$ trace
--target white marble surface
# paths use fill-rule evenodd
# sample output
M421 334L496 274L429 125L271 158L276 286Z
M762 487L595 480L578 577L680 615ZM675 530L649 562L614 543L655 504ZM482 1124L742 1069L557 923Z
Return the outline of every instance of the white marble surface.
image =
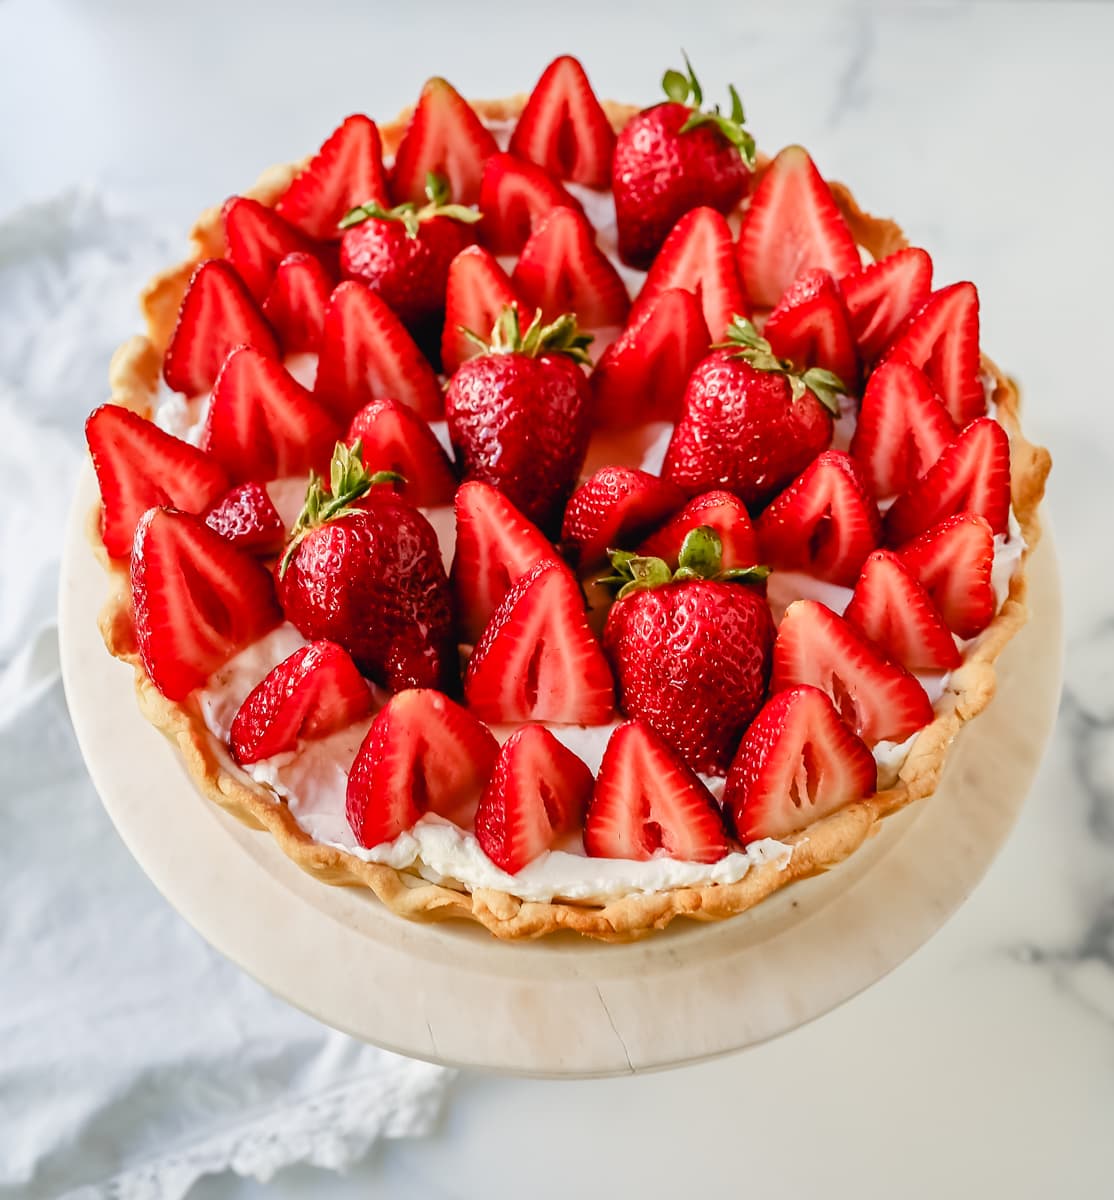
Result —
M687 1190L864 1196L1111 1194L1108 1139L1114 1104L1114 594L1108 525L1114 472L1114 421L1100 360L1109 338L1114 162L1108 151L1114 9L1100 4L987 3L903 6L703 5L643 4L638 26L597 4L564 3L559 28L550 6L436 5L197 3L172 7L110 0L92 4L7 0L0 4L0 196L5 207L88 186L161 227L184 226L197 210L249 181L260 167L313 147L341 113L358 109L386 117L412 98L426 73L443 72L468 93L498 95L525 87L557 49L579 51L603 93L647 102L682 41L713 96L738 82L761 146L803 140L828 174L851 181L865 206L895 216L934 256L939 280L972 277L981 288L985 347L1024 384L1029 432L1051 446L1056 459L1049 503L1064 567L1069 676L1060 726L1035 790L1007 847L969 903L927 947L870 992L813 1025L740 1057L653 1077L558 1085L461 1077L441 1131L429 1140L388 1146L346 1180L298 1167L263 1188L220 1176L197 1185L193 1196L464 1197L666 1194ZM100 398L101 380L90 380L90 405Z

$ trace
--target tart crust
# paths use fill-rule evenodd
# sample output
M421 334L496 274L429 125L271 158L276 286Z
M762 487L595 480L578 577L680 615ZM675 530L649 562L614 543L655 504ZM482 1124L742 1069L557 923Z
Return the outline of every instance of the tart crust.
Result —
M134 667L138 704L145 717L176 744L195 783L206 796L250 827L269 831L288 858L324 883L369 888L393 913L418 920L471 919L503 939L535 938L562 930L609 942L629 941L664 927L679 915L711 922L739 914L788 884L837 865L877 831L882 818L935 791L949 745L962 726L986 707L995 692L995 659L1027 619L1025 566L1041 532L1037 511L1051 464L1049 452L1028 442L1020 431L1018 386L983 355L982 367L994 384L992 399L1010 439L1012 507L1027 546L1003 606L948 683L943 710L916 738L893 787L848 806L783 841L792 848L788 863L769 862L753 868L738 882L631 895L602 904L526 901L487 887L468 892L427 882L413 872L362 860L342 850L313 841L281 800L237 771L207 729L195 702L175 703L162 696L145 673L137 653L127 567L108 558L100 537L99 504L89 513L88 536L110 579L110 592L98 622L108 651ZM129 339L114 353L109 370L110 400L150 418L162 362L188 282L198 261L225 253L219 207L204 211L192 231L190 258L152 279L140 299L148 334ZM863 212L846 186L833 182L831 189L857 241L878 259L908 243L898 224ZM272 205L307 160L266 170L246 195ZM492 122L515 119L525 103L525 94L502 100L472 102L480 117ZM384 154L394 154L412 109L381 130ZM609 119L618 131L639 109L604 101Z

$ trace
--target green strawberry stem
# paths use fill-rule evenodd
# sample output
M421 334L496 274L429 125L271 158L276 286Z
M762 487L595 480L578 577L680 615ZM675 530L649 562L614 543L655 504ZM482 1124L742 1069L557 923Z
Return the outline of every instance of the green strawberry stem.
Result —
M680 130L682 134L703 124L711 124L738 150L748 168L752 170L756 167L756 143L750 132L744 128L745 114L739 94L733 85L728 86L731 106L730 115L724 115L717 104L711 111L702 111L703 91L696 77L687 55L682 51L688 76L676 70L669 69L663 74L662 87L670 100L683 105L691 104L693 111Z
M744 568L722 569L722 540L710 526L699 526L689 531L682 544L676 570L672 571L663 559L652 556L641 556L625 550L612 550L609 555L615 573L598 582L618 588L616 599L621 599L635 591L653 589L670 583L697 580L725 582L758 583L770 574L769 566L755 565Z
M408 236L417 238L422 222L438 217L444 217L470 224L481 221L483 214L474 208L449 203L449 190L447 181L441 176L431 171L427 173L425 191L429 202L420 208L412 201L401 204L386 210L375 200L349 210L338 223L338 228L345 229L370 219L402 221Z
M817 367L801 371L790 362L779 358L773 352L770 343L760 335L751 321L735 315L726 333L726 340L712 345L716 349L730 349L756 369L783 374L788 379L794 399L798 399L807 391L812 392L816 399L834 415L838 416L840 411L839 396L846 392L846 386L838 376L829 370Z
M487 354L501 354L518 353L533 357L543 354L560 353L583 365L590 365L591 360L587 350L594 336L578 330L575 313L565 313L549 324L543 324L541 310L537 309L527 330L522 332L517 303L504 306L487 339L462 325L457 330Z

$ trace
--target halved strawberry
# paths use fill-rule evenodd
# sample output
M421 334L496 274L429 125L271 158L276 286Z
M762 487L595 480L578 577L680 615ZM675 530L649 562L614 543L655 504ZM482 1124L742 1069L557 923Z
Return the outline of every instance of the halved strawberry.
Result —
M368 472L393 471L403 476L402 492L411 503L425 507L451 504L456 490L456 480L451 463L428 424L409 407L387 398L379 398L370 402L354 416L345 439L350 446L358 440L362 443L362 461Z
M614 688L610 669L599 644L587 624L583 598L573 574L563 565L549 560L538 565L512 585L500 603L476 645L465 674L464 691L469 708L485 721L546 721L588 725L606 723L614 712Z
M693 529L703 526L711 528L720 538L722 550L722 570L747 568L758 563L760 556L757 537L745 505L737 496L725 491L711 491L695 497L678 513L642 543L638 550L640 556L662 558L671 569L676 569L684 539Z
M648 531L654 528L684 503L685 493L675 484L644 471L622 466L604 466L574 492L565 510L561 540L580 570L606 561L609 550L633 544Z
M928 252L916 247L904 247L878 261L867 264L840 279L839 285L861 357L865 362L873 362L882 352L905 320L921 307L930 294L933 266Z
M871 751L841 720L827 694L811 686L801 685L776 694L759 713L744 737L728 775L724 795L724 806L732 815L737 837L745 844L758 838L783 838L853 802L874 794L877 784L877 767Z
M503 870L513 875L552 847L561 836L580 828L593 790L594 778L588 767L543 726L534 724L521 727L503 744L492 775L479 804L475 818L476 839L488 857Z
M984 517L995 534L1007 533L1010 502L1010 458L1009 439L1004 428L991 418L985 417L971 422L941 454L937 461L896 500L885 516L885 536L888 544L898 546L936 525L946 518L960 512L974 513Z
M197 516L165 508L151 508L137 526L131 562L131 580L138 648L146 673L161 693L171 700L183 699L237 652L261 637L282 620L270 572L252 557L235 548Z
M857 391L859 368L856 348L839 288L829 272L820 267L804 271L783 294L767 319L763 333L777 356L791 361L798 369L821 367L834 373L848 391Z
M642 861L661 856L693 862L714 863L725 856L729 849L720 813L712 796L696 774L673 754L667 745L642 721L634 720L618 726L612 734L605 751L585 823L584 844L589 856Z
M498 743L483 722L439 692L431 689L412 689L397 693L378 713L355 758L348 776L346 803L348 822L360 845L369 848L392 840L407 831L428 811L452 818L468 803L478 799L491 774L498 754Z
M377 126L367 116L356 114L350 116L332 133L309 163L294 179L275 205L275 211L288 222L313 238L338 240L341 233L338 223L351 208L374 201L385 205L390 201L382 159L381 142Z
M764 561L779 569L802 570L824 581L850 586L854 583L868 554L880 543L881 523L875 502L869 493L854 461L845 452L830 450L820 454L791 485L772 502L757 521L757 530Z
M541 223L525 245L512 276L512 283L530 307L541 307L544 320L550 322L567 312L575 312L580 327L596 328L623 325L631 303L624 284L615 267L597 245L592 227L581 213L569 208L555 208Z
M229 481L222 467L206 453L160 429L150 421L118 405L104 404L94 410L85 423L85 433L101 494L101 536L107 552L113 558L126 558L131 552L135 530L141 516L151 507L167 504L188 512L201 512L227 489Z
M931 596L949 629L961 638L972 638L986 628L995 614L997 602L992 582L994 555L994 536L991 527L983 517L970 513L960 513L946 519L899 549L897 553L911 573Z
M237 548L257 556L268 557L279 554L285 539L285 527L265 488L258 482L252 481L238 485L214 503L205 513L206 524Z
M562 55L548 65L532 91L514 129L510 144L510 152L539 165L556 178L569 179L592 188L605 189L609 184L615 134L581 64L572 56Z
M882 740L901 742L933 720L933 708L924 689L913 675L897 664L885 659L844 619L816 600L799 600L789 605L780 624L774 646L771 695L804 683L825 690L848 727L871 746Z
M288 255L294 253L312 253L313 245L307 237L288 223L272 209L251 198L235 195L224 204L222 211L227 259L236 270L257 302L261 303L265 300L279 264Z
M500 152L491 156L485 164L479 198L479 208L484 217L479 231L483 242L494 255L517 255L544 217L557 206L583 211L579 202L541 167L508 153Z
M396 203L411 201L424 204L428 173L432 172L448 181L449 192L456 204L469 205L477 203L485 161L499 149L493 137L470 106L446 80L434 77L427 81L397 151L391 175L391 193Z
M300 739L321 738L366 716L372 708L372 693L348 653L339 646L324 639L305 645L276 666L248 695L232 721L229 742L233 758L243 766L294 749Z
M455 257L450 266L447 282L444 326L441 345L442 368L447 375L452 375L461 363L482 353L482 348L462 331L467 330L483 338L487 337L505 308L516 303L523 312L525 308L505 271L488 251L479 246L470 246Z
M293 253L284 258L279 264L263 305L263 313L277 333L284 349L288 354L319 351L326 307L335 282L317 256L301 253Z
M172 390L191 396L209 391L230 351L238 345L250 345L267 357L278 358L280 351L275 335L233 267L224 260L211 259L203 262L195 270L183 299L177 322L164 356L163 375Z

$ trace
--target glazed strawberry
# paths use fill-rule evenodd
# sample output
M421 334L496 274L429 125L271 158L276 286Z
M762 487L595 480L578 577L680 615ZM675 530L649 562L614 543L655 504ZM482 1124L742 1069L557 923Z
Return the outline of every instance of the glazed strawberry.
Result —
M489 251L479 246L470 246L457 255L450 265L446 288L445 315L441 346L441 361L444 372L451 376L463 362L482 353L482 347L466 331L491 331L505 307L516 303L523 312L524 307L508 276Z
M674 755L669 746L643 721L633 720L617 727L608 742L585 821L584 844L589 856L643 861L660 856L691 862L714 863L725 856L729 849L720 813L713 798L698 776Z
M431 171L447 180L450 192L458 204L469 205L477 203L484 164L497 150L495 140L469 105L445 79L431 78L426 83L397 151L391 175L391 192L396 202L410 201L421 203L424 199L427 176Z
M504 743L475 815L476 838L484 852L500 869L514 875L550 848L564 835L581 828L594 785L594 777L586 765L543 726L534 724L521 727Z
M286 617L309 640L326 638L346 648L365 675L394 691L409 687L449 686L455 674L455 646L450 592L435 531L417 509L365 471L358 454L339 443L333 458L329 492L316 477L310 480L305 507L295 525L279 571L279 597Z
M626 288L616 269L596 243L594 231L583 214L568 208L555 208L544 218L523 248L512 276L512 284L531 308L540 308L544 319L551 322L564 313L573 312L582 326L590 328L623 326L631 304Z
M318 352L320 345L326 307L334 285L333 277L315 255L293 252L279 263L263 305L264 315L274 329L287 353Z
M853 585L866 558L880 542L881 522L875 501L869 493L853 459L842 451L828 450L817 457L796 480L769 505L758 520L757 531L764 560L777 569L803 571L819 579L847 586Z
M797 476L832 441L832 414L838 412L841 382L830 373L816 367L798 375L789 364L778 359L748 321L738 321L728 331L729 348L716 349L697 366L688 383L681 416L668 447L662 473L692 495L719 487L738 494L749 505L760 505Z
M722 568L726 570L751 567L760 561L757 538L746 507L739 498L725 491L712 491L693 498L671 519L642 543L638 549L639 556L661 558L672 570L677 567L685 538L692 530L702 526L710 527L720 539Z
M109 556L124 559L131 553L135 530L141 516L151 507L167 505L189 512L201 512L227 489L229 480L217 461L193 446L163 431L150 421L118 405L105 404L94 410L85 423L85 433L101 495L100 535Z
M832 372L851 390L855 390L859 374L857 351L840 290L830 273L821 268L804 271L787 289L767 319L763 333L775 354L794 363L799 368L822 367Z
M461 816L461 810L478 799L492 772L498 752L498 743L488 729L470 713L433 689L415 689L397 693L377 715L349 771L346 805L349 824L359 843L369 848L392 840L408 830L428 811L449 818Z
M222 209L227 258L258 303L265 300L279 264L287 255L298 252L312 253L313 243L270 208L251 198L237 196L229 199Z
M993 618L997 605L992 579L994 556L994 535L986 519L971 513L960 513L946 519L899 549L898 555L911 573L932 598L948 628L960 638L972 638L984 630Z
M252 481L238 485L214 503L205 513L206 524L237 548L261 557L269 557L281 551L285 538L285 527L266 490L260 483Z
M182 700L236 653L264 635L281 621L270 573L252 557L234 548L197 516L165 508L151 508L137 526L131 561L131 580L136 638L144 669L158 690L170 700Z
M765 697L775 627L764 595L745 584L765 578L764 568L722 570L722 548L719 538L709 527L699 527L686 536L676 573L662 560L618 552L612 556L616 583L623 582L604 628L604 645L617 676L620 708L627 716L642 719L694 770L722 774L727 769L742 733Z
M646 269L679 219L691 209L705 205L726 214L746 195L755 161L754 139L743 127L743 107L735 89L730 87L731 115L721 115L718 106L711 112L702 111L703 93L686 59L687 77L672 69L663 76L663 87L669 99L634 116L618 136L612 166L612 184L616 207L620 256L627 264Z
M848 727L870 747L883 740L900 743L933 720L933 708L922 686L906 669L881 656L847 621L819 602L802 599L790 604L781 622L774 647L771 693L776 694L805 683L825 691Z
M480 234L484 243L494 255L517 255L546 215L556 207L567 207L582 212L581 204L541 167L510 154L500 152L489 158L485 164L479 199L479 209L483 216Z
M465 675L464 692L469 709L482 719L493 722L540 721L587 725L607 723L614 711L613 681L604 654L587 624L583 598L573 574L561 563L544 560L511 586L499 604L474 649Z
M275 211L288 222L313 238L328 239L340 237L338 222L352 207L376 200L385 203L389 197L377 125L364 115L351 115L333 132L310 162L294 179L276 203Z
M449 435L465 479L480 479L499 488L532 521L545 531L556 530L565 501L574 488L586 452L590 430L590 392L579 363L585 362L588 338L578 333L575 316L567 315L546 326L537 316L524 333L520 328L517 308L505 309L494 327L487 352L464 363L452 377L445 398Z
M578 568L584 569L607 561L610 550L636 541L649 530L654 528L684 503L684 493L674 484L642 470L620 466L608 466L600 469L574 492L566 507L561 535L562 544Z
M855 241L829 187L816 168L806 150L799 146L789 146L782 150L761 175L741 227L738 244L739 267L744 288L751 303L760 308L772 308L790 286L806 269L824 268L837 280L859 269L861 262Z
M399 486L403 494L414 506L429 507L452 504L457 485L451 463L428 424L407 406L386 398L372 401L357 413L350 424L345 440L351 446L358 441L361 446L361 459L370 472L388 471L402 476L404 483Z
M297 383L280 361L268 358L249 346L233 349L216 380L202 438L202 446L224 467L232 481L267 480L304 473L326 466L340 429L332 415L315 400L314 395Z
M237 712L231 727L229 742L233 758L243 766L295 749L299 740L321 738L368 715L372 706L371 692L349 655L340 647L322 639L303 647L280 663L253 689Z
M604 189L608 186L616 135L578 59L565 55L553 60L545 70L529 97L516 124L510 143L511 153L538 165L554 178L567 179L592 188Z
M877 784L876 762L868 748L841 720L828 695L812 686L801 685L776 694L764 707L746 733L727 777L723 805L732 815L737 836L744 844L759 838L783 838L853 802L874 794Z
M229 352L238 345L250 345L267 357L278 358L279 348L275 335L232 266L227 261L211 259L201 263L194 272L182 302L178 318L164 357L163 372L166 383L172 390L191 396L210 391Z
M906 319L921 307L930 295L933 266L930 256L922 248L906 247L859 268L841 279L839 285L861 357L865 362L873 362L882 352Z

